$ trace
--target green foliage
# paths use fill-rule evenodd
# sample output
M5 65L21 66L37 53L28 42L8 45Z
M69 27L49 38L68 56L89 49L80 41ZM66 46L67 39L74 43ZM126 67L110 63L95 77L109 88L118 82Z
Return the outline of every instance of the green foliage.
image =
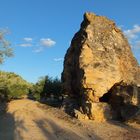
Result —
M33 86L31 91L34 97L38 98L36 99L45 98L49 98L52 94L55 98L59 98L61 95L61 82L58 78L54 78L54 80L52 77L46 76L45 77L41 77L38 82L34 85Z
M34 84L30 90L29 94L29 98L32 97L30 98L34 97L38 100L40 100L40 94L43 90L45 82L45 81L44 77L41 77L36 84Z
M45 95L45 97L49 97L50 95L54 95L55 98L56 96L56 98L60 96L61 94L61 82L58 78L52 79L54 78L49 78L47 75L45 78L45 83L42 94L43 98Z
M2 62L4 61L6 57L10 57L13 56L13 52L12 48L8 47L10 46L10 43L5 39L5 35L9 32L6 30L0 30L0 63L4 63Z
M29 90L30 89L32 85L26 81L21 78L20 76L15 74L16 73L6 72L0 71L0 99L7 100L18 98L20 98L25 95L28 94Z

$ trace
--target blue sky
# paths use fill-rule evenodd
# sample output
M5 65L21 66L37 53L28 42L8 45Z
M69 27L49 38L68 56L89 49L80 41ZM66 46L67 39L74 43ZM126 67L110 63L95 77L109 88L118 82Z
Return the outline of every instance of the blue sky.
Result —
M0 66L1 71L2 70L14 72L20 75L25 79L31 82L36 82L40 76L48 75L54 77L59 76L60 78L63 67L63 58L69 45L71 40L74 35L79 29L81 23L83 19L83 14L87 11L93 12L99 15L103 15L115 21L118 26L121 27L125 34L128 38L135 56L140 63L140 7L140 0L76 0L14 0L0 0L0 28L7 28L11 32L6 37L11 43L14 50L14 57L6 59L5 63Z

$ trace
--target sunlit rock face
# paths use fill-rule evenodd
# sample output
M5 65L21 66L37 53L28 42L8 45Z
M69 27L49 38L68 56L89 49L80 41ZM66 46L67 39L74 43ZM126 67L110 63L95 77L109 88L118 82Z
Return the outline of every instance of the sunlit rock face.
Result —
M89 118L89 119L100 120L100 121L113 118L118 119L125 120L129 118L125 111L133 110L129 116L133 116L138 110L140 102L139 90L140 80L140 69L136 60L133 55L129 44L127 40L122 33L120 29L116 27L115 23L107 18L102 16L98 16L92 13L85 13L83 22L81 23L81 27L79 31L75 34L71 42L71 44L65 56L64 65L64 69L62 75L62 79L64 91L68 95L64 103L67 111L75 115L75 112L71 110L77 110Z

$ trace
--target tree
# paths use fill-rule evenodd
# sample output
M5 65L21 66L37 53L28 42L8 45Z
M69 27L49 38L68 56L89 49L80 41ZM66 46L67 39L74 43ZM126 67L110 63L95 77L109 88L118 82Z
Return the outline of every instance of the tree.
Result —
M54 78L47 76L43 77L41 77L36 84L34 84L31 90L31 93L38 99L39 96L41 100L42 99L45 98L45 99L50 98L51 94L52 96L53 94L54 98L58 98L62 96L62 89L61 82L58 78Z
M8 100L21 98L26 95L28 94L29 90L32 86L32 84L27 82L28 81L26 81L20 76L14 73L10 72L6 72L0 71L0 101L4 100L4 101Z
M3 31L1 28L0 33L0 63L3 63L6 57L10 57L13 56L13 49L9 47L10 45L10 43L5 39L5 35L8 34L8 31L3 29Z
M40 96L42 95L40 95L43 91L45 83L45 77L40 77L37 83L36 84L32 84L34 85L30 88L29 94L29 98L35 97L37 99L35 100L40 100Z
M52 94L55 98L59 98L61 95L62 88L61 83L61 82L58 78L54 78L54 79L51 77L45 76L44 81L44 86L42 91L40 95L41 97L45 97L46 98L51 96Z

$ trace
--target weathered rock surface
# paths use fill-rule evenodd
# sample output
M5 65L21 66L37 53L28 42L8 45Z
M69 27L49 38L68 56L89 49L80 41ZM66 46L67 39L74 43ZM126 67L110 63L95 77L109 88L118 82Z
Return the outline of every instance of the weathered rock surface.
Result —
M100 120L104 120L112 118L120 119L125 120L136 113L139 107L140 103L140 99L139 90L138 86L140 85L140 69L137 62L132 53L129 45L127 40L124 36L120 29L117 28L114 22L102 16L98 16L92 13L85 13L83 22L81 23L81 27L79 31L75 35L72 40L71 45L67 51L64 62L64 69L62 75L63 86L65 91L68 96L66 104L66 109L71 112L72 108L76 108L91 119ZM125 114L130 111L132 113Z

